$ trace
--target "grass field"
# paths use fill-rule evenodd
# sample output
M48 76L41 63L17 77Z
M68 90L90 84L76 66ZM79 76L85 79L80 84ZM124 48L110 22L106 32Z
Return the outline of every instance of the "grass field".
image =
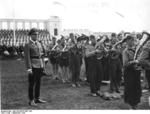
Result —
M40 104L36 107L30 107L28 104L28 98L27 94L28 86L27 75L25 70L24 63L23 61L11 60L2 60L0 61L1 69L1 75L2 73L1 80L1 105L2 109L43 109L47 110L60 109L94 109L98 110L109 109L120 109L122 110L129 109L129 106L123 102L123 98L121 99L108 101L103 99L99 97L92 97L88 95L89 91L89 87L82 82L81 85L83 86L80 88L74 88L69 84L63 84L59 81L55 80L53 80L47 77L43 77L42 79L41 92L41 98L42 98L48 102L44 104ZM138 109L150 109L149 105L148 104L148 97L150 93L144 93L141 99L141 103L139 104ZM103 86L102 89L105 90L109 87L107 86ZM50 71L50 66L49 65L46 69Z

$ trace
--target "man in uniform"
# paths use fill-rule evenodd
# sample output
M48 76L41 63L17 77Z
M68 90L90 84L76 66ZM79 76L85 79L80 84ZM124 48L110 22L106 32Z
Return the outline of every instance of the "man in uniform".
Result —
M100 87L103 75L102 63L102 59L99 59L97 56L97 54L101 56L102 52L101 54L102 50L98 49L96 49L96 39L94 35L91 35L90 38L91 44L87 46L86 47L85 55L86 55L88 63L88 69L85 69L89 71L87 72L88 74L89 82L90 84L91 96L93 96L96 97L94 96L100 95ZM101 46L101 45L102 44L98 45Z
M72 87L80 87L81 85L79 83L79 78L81 66L81 60L80 56L81 58L79 51L78 45L76 40L74 34L71 33L70 36L71 42L70 40L69 48L70 46L69 53L69 68L71 73L72 79Z
M109 63L108 62L109 66L109 70L110 84L110 92L115 92L120 93L119 89L120 81L121 83L122 70L121 57L122 59L121 54L121 53L118 48L115 44L117 43L117 40L113 40L112 44L112 48L109 52L109 57L108 55L109 61L108 59ZM116 39L112 33L113 38L114 37L113 39Z
M138 60L143 67L144 67L145 71L145 73L147 80L149 88L149 92L150 90L150 34L145 32L145 33L142 34L146 36L144 37L148 37L147 41L143 47L142 51L139 58L138 59Z
M25 57L25 63L28 74L28 78L29 86L28 91L29 101L29 105L34 106L38 105L35 103L44 103L47 101L42 101L44 100L40 99L40 92L41 78L43 70L43 62L41 57L43 53L42 52L42 48L41 44L37 41L38 32L37 34L36 29L35 30L34 28L29 31L29 35L31 38L29 41L29 43L25 45L24 51Z

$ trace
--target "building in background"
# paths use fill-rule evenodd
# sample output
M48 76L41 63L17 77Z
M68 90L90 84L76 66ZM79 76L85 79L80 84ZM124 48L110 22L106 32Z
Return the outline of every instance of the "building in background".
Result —
M51 16L50 19L47 20L45 24L46 28L50 33L51 35L55 36L59 36L60 35L62 30L61 31L62 27L62 23L61 19L57 16Z
M56 36L60 35L61 31L61 19L57 16L51 16L49 19L45 20L29 19L14 19L16 20L12 19L0 19L0 30L2 29L11 30L15 29L15 30L19 29L23 29L24 30L34 28L41 29L45 29L49 31L50 35L55 36Z

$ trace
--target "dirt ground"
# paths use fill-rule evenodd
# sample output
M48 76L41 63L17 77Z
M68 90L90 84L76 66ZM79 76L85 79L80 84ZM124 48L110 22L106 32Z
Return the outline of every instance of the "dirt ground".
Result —
M25 69L24 62L21 60L0 60L1 70L1 105L2 109L31 109L52 110L56 109L61 110L59 109L68 110L78 110L76 109L82 110L86 109L103 110L127 110L130 108L129 105L124 103L123 98L114 100L105 100L99 97L93 97L89 96L89 86L84 83L86 82L81 82L82 87L78 88L75 88L71 87L71 84L64 84L61 82L57 80L52 80L52 79L48 77L43 77L42 79L41 92L41 98L47 101L47 103L43 104L38 104L38 106L34 107L29 106L28 103L28 98L27 94L28 86L27 75ZM142 109L142 110L146 109L150 109L149 105L148 104L148 97L150 94L149 92L143 93L141 101L142 102L138 105L138 109ZM104 91L108 89L108 85L104 85L103 84L102 89ZM51 69L49 64L47 67L47 71L51 73Z

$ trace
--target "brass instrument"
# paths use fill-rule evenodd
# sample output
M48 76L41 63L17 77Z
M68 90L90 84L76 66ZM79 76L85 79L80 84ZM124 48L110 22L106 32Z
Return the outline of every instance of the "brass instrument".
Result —
M62 50L63 51L65 51L66 47L67 48L66 44Z
M96 53L96 57L98 60L102 59L105 55L105 50L104 43L106 39L106 37L102 38L99 42L98 41L95 47L95 49L98 49L99 51L100 52Z
M55 49L58 45L59 44L55 44L51 50L52 51L56 50Z
M48 54L50 58L56 58L54 57L58 54L56 54L57 52L56 47L58 46L57 42L49 52Z
M98 51L100 52L96 53L96 58L99 60L103 58L105 54L104 47L102 46L98 46L96 49L100 50Z
M134 59L135 61L138 60L138 56L139 56L141 51L140 51L144 45L148 40L148 38L149 38L147 34L143 34L143 35L140 41L139 40L139 45L137 47L135 52ZM142 70L142 66L139 64L135 64L135 66L134 66L136 70Z
M122 41L117 42L109 52L109 55L111 59L118 59L120 55L120 54L117 49L117 46L125 42L123 41L125 40L120 40Z
M101 45L103 45L105 41L107 38L105 37L103 38L98 42L97 43L95 47L96 48Z
M147 41L148 40L148 36L145 34L144 33L140 41L139 40L139 44L136 49L134 57L134 60L137 60L140 50Z
M63 53L64 51L68 51L69 45L68 43L65 43L65 45L63 49L62 48Z

